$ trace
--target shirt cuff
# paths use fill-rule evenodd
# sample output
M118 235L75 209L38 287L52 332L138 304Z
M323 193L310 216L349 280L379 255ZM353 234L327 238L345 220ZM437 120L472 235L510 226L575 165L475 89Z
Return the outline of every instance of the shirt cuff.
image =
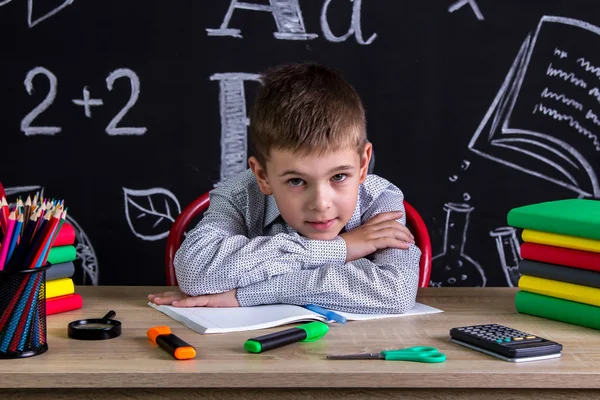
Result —
M329 265L342 265L346 263L346 242L341 236L337 236L334 240L308 240L306 247L310 254L308 263L314 266Z

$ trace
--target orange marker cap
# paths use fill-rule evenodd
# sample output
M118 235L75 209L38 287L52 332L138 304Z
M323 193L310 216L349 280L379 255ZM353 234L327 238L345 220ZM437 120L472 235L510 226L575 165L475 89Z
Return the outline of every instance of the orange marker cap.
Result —
M153 343L157 344L156 340L157 336L162 335L167 335L172 333L169 326L155 326L148 329L147 334L149 338Z
M186 347L180 347L175 350L173 356L178 359L181 360L190 359L195 357L196 355L196 351L194 347L188 346L184 346Z

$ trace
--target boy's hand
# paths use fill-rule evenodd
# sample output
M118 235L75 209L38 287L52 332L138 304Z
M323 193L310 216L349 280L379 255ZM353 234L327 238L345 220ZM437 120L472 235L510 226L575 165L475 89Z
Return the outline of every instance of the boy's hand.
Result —
M403 212L389 212L381 213L377 215L364 224L350 231L339 235L346 241L346 262L362 258L380 249L393 248L407 249L412 244L414 244L414 237L406 227L395 220L401 218Z
M236 297L237 289L233 289L223 293L195 296L189 296L178 290L174 291L168 291L156 294L152 294L148 295L148 300L158 305L172 305L178 307L240 307Z

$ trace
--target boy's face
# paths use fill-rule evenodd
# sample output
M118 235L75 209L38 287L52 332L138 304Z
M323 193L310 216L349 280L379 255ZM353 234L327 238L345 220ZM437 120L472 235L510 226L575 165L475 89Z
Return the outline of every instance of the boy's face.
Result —
M354 149L335 150L321 155L310 155L302 156L290 151L280 150L272 150L264 169L253 156L249 160L250 166L263 193L267 195L273 195L283 219L299 233L310 239L331 240L337 236L352 216L356 206L359 185L366 179L371 153L371 143L366 143L362 156Z

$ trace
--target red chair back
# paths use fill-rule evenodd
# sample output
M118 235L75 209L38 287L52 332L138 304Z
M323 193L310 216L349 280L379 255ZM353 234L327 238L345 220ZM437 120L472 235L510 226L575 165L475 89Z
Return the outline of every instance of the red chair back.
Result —
M184 209L176 219L170 230L167 240L166 255L165 259L166 265L166 273L167 285L174 286L177 284L173 262L175 254L182 242L184 233L191 220L205 212L209 205L209 196L208 192L201 195L186 207ZM422 218L415 208L406 201L404 201L405 211L408 225L415 238L416 245L420 248L422 253L420 261L419 278L419 287L427 287L429 284L431 271L432 257L432 251L430 237L426 226Z
M173 263L176 251L178 250L181 245L185 231L191 220L202 214L208 209L209 203L209 193L207 192L197 198L191 203L185 207L175 220L170 230L167 240L167 244L165 257L166 267L166 275L167 285L172 286L176 286L177 282Z

